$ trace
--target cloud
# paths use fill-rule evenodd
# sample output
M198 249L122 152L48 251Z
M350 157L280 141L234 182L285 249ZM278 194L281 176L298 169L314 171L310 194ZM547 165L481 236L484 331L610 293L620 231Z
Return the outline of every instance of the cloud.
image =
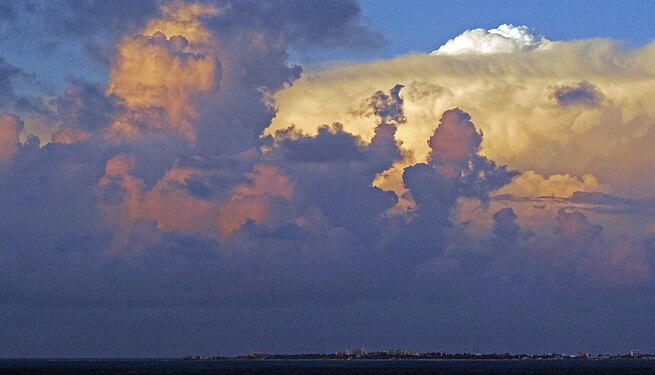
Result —
M213 15L220 11L216 8L197 4L184 7L180 4L163 7L163 18L147 25L140 35L124 39L118 47L118 56L114 61L110 73L111 79L106 93L116 95L128 111L140 112L140 110L163 110L162 116L157 116L151 120L145 119L143 130L149 133L168 132L178 135L192 142L196 139L194 124L199 115L193 101L196 96L214 88L220 80L220 63L217 56L211 52L210 45L214 42L209 32L198 19L201 15ZM134 138L140 136L142 129L129 118L123 118L111 126L106 136L110 139Z
M307 308L348 313L358 305L385 306L433 317L436 308L453 317L462 311L493 311L496 317L505 307L489 301L510 301L528 312L544 311L556 301L572 308L606 306L593 298L616 302L652 287L652 242L655 206L649 197L651 141L652 46L626 51L605 40L549 43L511 26L483 33L482 40L500 38L513 46L504 54L416 55L307 73L287 62L289 48L352 47L375 42L378 36L360 24L359 7L349 0L334 3L242 1L223 3L162 2L158 10L135 9L132 26L106 50L115 52L106 84L71 78L63 92L38 100L47 111L13 111L0 117L0 192L0 284L0 302L7 306L64 306L70 309L100 309L116 305L128 310L156 307L237 312L288 311ZM591 88L603 94L602 105L593 106L561 103L552 94ZM15 69L0 75L0 88L14 89ZM107 6L85 1L79 14L94 18L87 10Z
M83 131L94 131L105 128L119 112L121 108L118 103L118 98L113 95L106 96L102 85L81 79L68 79L69 86L65 88L61 94L56 96L49 101L51 105L55 107L58 116L58 120L66 127Z
M22 70L10 64L0 57L0 87L3 93L1 100L5 101L11 98L15 95L14 92L14 87L13 80L16 76L20 76L22 74ZM6 105L6 103L0 102L0 104Z
M18 150L19 142L19 136L22 129L23 125L19 118L15 115L10 113L4 113L0 115L0 161L7 162L11 160Z
M23 92L25 88L31 88L34 84L34 76L29 74L19 67L13 65L8 62L0 55L0 89L2 93L0 97L0 110L8 110L22 115L28 113L33 113L37 115L49 114L49 111L44 104L42 99L36 96Z
M498 28L487 30L480 28L466 31L446 43L430 54L435 55L491 54L506 53L525 52L549 48L552 42L544 37L538 37L532 34L530 29L526 26L515 26L511 24L502 24Z
M655 159L655 154L647 145L653 137L651 103L654 73L647 63L654 52L653 44L636 49L626 49L608 39L552 43L549 48L530 51L483 55L439 55L413 54L385 61L352 64L309 73L274 95L278 110L268 133L294 124L301 131L311 134L322 124L336 122L344 124L344 129L367 140L373 136L374 120L358 115L357 104L382 87L402 84L407 126L399 128L397 137L418 161L426 160L431 150L425 140L430 137L443 112L451 108L461 108L476 119L476 126L484 133L483 154L493 160L524 172L531 171L542 176L559 175L581 176L593 175L600 185L608 186L618 195L635 196L648 194L650 182L655 176L647 166ZM569 87L579 91L579 82L587 82L581 89L589 93L592 86L603 96L602 105L560 105L553 96L553 90ZM621 135L616 132L617 126L621 126ZM639 152L627 152L628 148Z
M517 175L517 171L508 171L506 166L498 166L492 161L479 154L482 137L470 120L470 115L459 109L451 109L444 113L438 126L428 141L432 149L429 163L418 163L404 169L403 178L404 183L417 205L417 215L429 218L427 225L433 225L430 221L435 221L443 225L449 225L449 215L459 196L480 200L483 204L487 202L491 193L506 185Z
M281 6L274 6L270 13L274 17L280 17L290 21L287 26L288 38L291 44L300 48L307 49L321 47L327 47L344 46L352 48L362 48L369 49L379 47L386 41L381 33L372 30L361 24L361 11L357 2L350 0L343 0L335 1L329 4L319 1L306 1L296 0Z
M506 207L496 212L493 216L494 224L492 232L496 240L505 243L511 243L515 242L520 232L520 228L516 222L517 217L512 208L510 207Z
M603 93L594 85L584 81L583 81L576 84L559 86L553 89L552 97L556 100L559 105L564 106L574 106L576 105L590 107L599 107L602 103L604 99Z
M430 158L432 160L448 163L460 163L469 159L470 155L478 152L482 141L482 136L476 130L468 114L460 110L450 110L445 112L433 136L427 141L431 149Z
M36 9L43 11L44 19L50 28L57 33L84 38L91 37L101 33L116 33L119 29L123 33L131 33L141 22L157 13L157 1L147 0L135 4L127 0L119 0L110 4L97 0L86 1L70 0L64 0L55 4L44 4L43 8ZM54 8L58 8L59 12L54 12Z
M38 49L45 55L51 55L55 53L66 54L66 44L79 43L82 50L86 50L96 61L104 65L108 65L110 61L107 55L114 52L107 44L112 45L122 34L132 34L146 19L155 15L158 9L157 2L153 0L144 0L136 4L130 1L119 0L110 4L103 1L93 0L88 1L70 0L63 0L55 2L37 0L27 2L3 4L5 8L0 14L10 16L10 21L5 29L0 31L14 38L8 38L8 43L13 44L19 48L21 43L28 41L33 45L32 54Z
M57 131L52 134L51 138L51 142L56 143L68 144L88 141L91 137L90 133L82 130L66 127L60 127Z
M250 220L256 223L262 223L267 217L270 206L269 197L279 197L287 199L291 199L294 191L293 185L287 177L279 172L275 167L263 164L256 164L252 173L247 174L250 183L235 186L228 200L219 208L220 216L218 227L219 232L223 235L229 235Z
M538 248L542 256L552 256L544 252L552 251L554 257L563 250L557 250L553 247L568 248L569 253L564 257L571 257L575 259L575 270L585 277L589 283L599 281L610 285L625 286L635 283L642 284L651 278L650 266L645 257L645 245L632 242L623 237L608 240L602 234L603 228L599 225L589 222L586 216L580 212L560 209L556 221L554 232L557 238L553 244L537 238L534 246ZM556 264L559 260L553 260Z
M568 174L558 174L547 176L543 176L533 171L525 171L514 180L512 184L505 187L499 191L499 194L512 194L517 196L530 197L547 196L567 198L572 196L578 192L609 192L609 186L601 184L596 177L590 174L586 174L579 178Z

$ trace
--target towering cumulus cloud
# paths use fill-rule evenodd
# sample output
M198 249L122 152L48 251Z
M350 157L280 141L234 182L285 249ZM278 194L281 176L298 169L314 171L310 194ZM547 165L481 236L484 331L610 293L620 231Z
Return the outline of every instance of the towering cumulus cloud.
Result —
M652 83L655 74L649 62L653 54L653 45L629 51L609 40L593 40L545 43L522 27L517 34L484 32L514 45L549 47L513 48L488 47L495 53L485 53L486 49L475 44L467 53L447 54L415 54L390 60L344 66L306 75L288 88L275 94L278 112L269 131L295 124L310 132L323 123L336 121L343 123L346 129L367 139L371 137L372 120L357 115L352 103L358 103L380 87L400 83L405 85L406 120L412 125L399 130L398 136L406 148L413 151L418 161L426 158L430 150L424 140L430 136L442 113L449 108L460 107L476 119L476 125L485 135L484 154L523 172L532 171L547 179L551 175L570 175L579 178L590 173L602 184L610 184L614 193L636 197L648 193L654 175L647 166L655 156L650 148L645 146L652 133ZM639 156L625 150L639 148ZM643 166L639 168L625 168L626 164ZM467 37L469 31L452 40Z
M107 134L108 138L129 139L139 137L143 131L153 134L160 132L171 132L192 141L196 138L194 124L198 117L198 111L193 102L199 94L204 93L214 88L220 79L220 63L215 51L216 43L213 37L200 21L199 17L215 15L221 10L199 4L187 5L178 2L171 5L164 5L162 9L163 18L151 22L137 35L123 39L118 48L118 55L114 60L110 74L111 80L107 89L107 94L113 94L121 99L127 110L124 114L114 121Z
M655 156L648 144L653 139L652 86L655 74L648 62L653 54L653 44L634 50L627 50L609 40L554 42L534 34L525 26L502 25L492 30L477 29L465 31L428 55L415 54L384 61L346 65L309 74L274 95L279 109L268 132L293 124L300 130L312 134L322 124L336 121L344 124L343 130L358 134L365 142L374 137L373 120L351 103L361 102L381 85L402 84L406 125L398 129L397 138L402 145L404 158L377 177L376 185L401 197L403 209L389 211L413 218L405 231L413 249L441 247L440 240L450 235L446 249L455 246L500 248L519 250L528 247L540 254L547 252L575 269L574 273L587 280L612 281L621 285L643 284L650 276L650 261L641 256L650 239L654 218L626 207L621 199L597 201L574 199L584 192L612 193L631 197L648 205L653 177L649 164ZM578 242L580 259L559 253L563 232L556 228L561 219L582 214L590 228L605 227L604 231L589 231L593 240ZM614 275L625 271L625 267L634 267L634 277L621 280ZM442 265L460 263L449 257L435 262ZM624 247L618 245L626 235L635 237ZM434 222L440 222L441 235L426 229L435 227ZM509 166L499 168L492 159ZM581 210L570 214L568 209Z
M363 339L396 346L408 335L412 337L445 332L453 338L472 325L493 343L498 333L486 324L501 324L517 335L539 319L560 325L553 307L574 311L597 308L601 316L609 307L599 300L648 310L652 304L655 204L652 195L655 130L655 45L629 50L607 40L552 42L519 25L466 31L432 52L367 63L346 64L313 73L289 63L289 49L378 47L385 38L361 24L360 9L355 1L176 1L117 3L115 10L100 2L61 1L61 11L48 23L54 39L70 34L71 42L107 64L108 78L96 81L74 77L62 78L63 90L40 95L27 72L0 59L0 260L0 303L12 311L9 318L0 310L0 323L10 321L27 330L57 330L62 321L76 321L101 337L118 334L103 327L122 326L116 348L134 335L152 340L144 331L163 332L191 346L170 347L180 352L210 348L191 345L197 336L226 347L234 336L253 347L268 342L285 350L309 350L280 344L287 333L322 327L310 340L342 345L337 331L360 332ZM56 320L31 327L32 317L40 312ZM35 2L34 14L53 11L51 5ZM19 17L30 6L10 6ZM127 33L98 30L111 24ZM199 330L180 332L177 327L195 326Z

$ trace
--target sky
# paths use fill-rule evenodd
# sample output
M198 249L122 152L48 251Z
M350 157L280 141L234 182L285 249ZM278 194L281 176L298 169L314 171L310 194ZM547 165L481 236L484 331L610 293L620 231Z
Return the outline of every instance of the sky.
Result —
M633 349L654 353L655 285L655 150L655 44L649 31L655 8L647 2L523 2L484 2L263 0L25 1L0 0L0 331L0 357L175 357L187 354L238 355L260 347L272 353L329 353L352 347L454 352L625 353Z

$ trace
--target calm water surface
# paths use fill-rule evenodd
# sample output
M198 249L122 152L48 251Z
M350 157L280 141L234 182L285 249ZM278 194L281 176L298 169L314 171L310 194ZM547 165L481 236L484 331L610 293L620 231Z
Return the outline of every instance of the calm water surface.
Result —
M0 359L0 374L170 374L298 374L390 374L399 375L422 374L577 374L608 374L655 374L655 361L647 360L501 360L497 361L485 360L303 360L232 360L210 361L188 361L177 359L51 359Z

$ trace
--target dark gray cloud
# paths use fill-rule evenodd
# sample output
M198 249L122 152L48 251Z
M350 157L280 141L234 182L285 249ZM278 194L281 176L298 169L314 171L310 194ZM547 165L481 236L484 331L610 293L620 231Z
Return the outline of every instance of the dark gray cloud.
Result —
M88 38L98 34L110 33L116 36L133 32L148 18L158 14L158 4L156 0L146 0L135 2L128 0L118 0L110 2L99 0L59 0L55 2L44 2L44 15L49 27L57 33L68 38L72 36L83 38Z
M478 154L482 140L482 134L477 132L468 114L459 109L445 111L438 128L428 142L432 149L430 162L418 164L405 168L404 177L405 183L417 202L419 212L423 206L431 207L423 212L441 212L439 216L445 219L458 196L475 198L485 202L489 199L489 193L509 183L519 173L515 171L509 171L506 166L497 166L496 163Z
M494 222L492 232L496 241L501 243L512 244L516 241L520 233L520 226L516 223L517 217L512 208L506 207L496 212L493 216L493 220Z
M26 72L22 69L9 63L0 55L0 110L11 111L22 113L33 113L39 115L45 115L50 114L50 110L46 106L42 98L35 95L22 92L17 90L17 86L22 86L26 87L35 86L34 77Z
M416 208L412 213L414 218L403 231L402 239L397 246L412 249L411 257L415 257L414 262L426 262L442 253L449 245L444 239L448 237L447 232L453 228L449 216L458 198L470 198L479 200L484 204L488 203L490 193L509 183L518 172L507 170L506 166L498 166L492 161L478 154L483 135L478 133L468 114L460 109L453 109L445 112L433 135L428 142L432 149L430 162L416 164L406 168L403 174L403 181L416 204Z
M557 86L553 91L552 96L560 106L572 106L595 107L599 107L602 103L605 96L595 85L585 81L574 84Z
M118 112L119 106L117 98L105 94L102 85L81 79L72 78L68 80L69 85L62 94L50 100L50 102L56 109L59 116L59 120L66 126L78 128L86 130L94 130L103 128L107 126Z
M13 81L18 77L24 74L21 69L10 64L1 57L0 58L0 89L2 93L0 96L0 104L5 105L9 104L15 100L16 93L14 91L14 85Z
M381 121L390 123L401 124L406 122L406 118L404 114L403 105L404 101L400 94L401 89L403 89L403 85L398 84L392 88L388 94L382 91L377 92L369 98L361 105L362 109L354 114L369 116L375 116L381 119Z
M32 0L17 2L3 0L0 5L12 15L7 15L8 21L4 23L0 30L3 35L8 50L34 55L38 53L38 58L55 60L58 65L70 52L72 46L79 45L81 50L85 50L92 59L88 62L96 61L102 68L110 63L109 57L115 53L113 46L120 36L134 33L146 19L158 13L158 3L154 0L148 0L136 2L120 0L115 2L109 2L93 0L58 0L54 1ZM86 66L81 68L87 70L93 67Z
M276 0L272 1L256 0L246 0L242 1L222 2L229 5L228 10L232 15L240 20L241 25L252 30L264 26L273 32L273 37L282 36L289 44L303 49L344 47L353 48L372 48L379 47L384 41L384 37L378 32L369 29L361 24L361 11L357 2L353 0L338 0L327 3L319 0L304 1L300 0ZM221 28L225 26L223 21L217 21L217 27Z

